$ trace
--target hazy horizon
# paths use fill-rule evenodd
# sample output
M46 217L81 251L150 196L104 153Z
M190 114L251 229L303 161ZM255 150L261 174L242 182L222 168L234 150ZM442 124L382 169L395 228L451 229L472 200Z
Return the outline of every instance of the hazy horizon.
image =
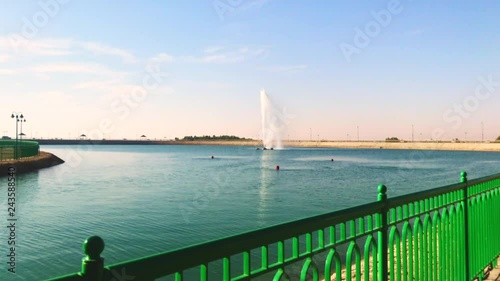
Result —
M278 106L277 116L285 126L284 139L305 140L358 140L375 140L391 137L414 141L435 139L493 140L500 135L500 77L498 49L500 38L496 28L500 23L500 2L481 4L472 2L430 3L404 0L354 2L308 1L249 0L233 1L228 0L147 2L43 0L5 3L0 13L3 28L0 32L0 82L2 86L0 109L0 134L15 137L15 122L10 117L13 112L22 112L27 120L22 126L26 137L75 139L83 133L94 139L137 139L144 134L150 139L171 139L192 135L232 135L261 140L260 92L263 88Z

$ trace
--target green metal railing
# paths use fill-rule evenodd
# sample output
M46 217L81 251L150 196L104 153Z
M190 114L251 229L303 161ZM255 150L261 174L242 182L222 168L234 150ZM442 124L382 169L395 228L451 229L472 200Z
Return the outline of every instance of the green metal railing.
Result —
M378 201L372 203L287 223L139 259L116 264L104 268L104 262L100 255L104 248L104 241L95 235L84 242L85 257L82 262L82 272L52 279L61 281L80 280L137 280L146 281L159 279L164 280L222 280L226 281L247 280L377 280L407 281L411 280L448 281L483 279L485 269L495 267L500 253L500 173L468 182L466 173L462 171L460 183L388 199L386 193L387 189L383 184L378 187Z
M34 141L24 141L18 140L16 143L16 140L0 140L0 161L7 160L17 159L22 158L35 156L39 154L39 146L38 142Z

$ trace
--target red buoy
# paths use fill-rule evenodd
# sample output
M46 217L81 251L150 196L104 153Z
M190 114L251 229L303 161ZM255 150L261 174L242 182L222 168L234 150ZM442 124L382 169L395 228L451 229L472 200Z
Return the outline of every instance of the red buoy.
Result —
M279 165L276 165L276 170L279 170L280 169Z

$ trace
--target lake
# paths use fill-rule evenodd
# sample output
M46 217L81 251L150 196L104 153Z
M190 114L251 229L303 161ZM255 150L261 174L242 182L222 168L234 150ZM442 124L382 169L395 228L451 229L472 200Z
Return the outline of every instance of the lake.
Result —
M387 184L389 197L396 196L459 182L461 170L467 171L470 179L498 173L500 169L500 152L422 151L410 150L360 149L322 149L288 148L281 150L257 150L253 147L166 145L105 145L83 146L45 145L40 150L51 152L65 160L65 164L24 175L18 175L17 190L18 223L17 234L17 274L9 274L5 268L7 249L7 227L2 227L0 234L3 238L0 256L4 257L0 280L39 280L79 271L83 255L81 245L84 239L93 235L100 235L107 242L103 255L107 265L230 235L374 201L377 196L377 184ZM0 179L0 195L3 217L7 217L7 177Z

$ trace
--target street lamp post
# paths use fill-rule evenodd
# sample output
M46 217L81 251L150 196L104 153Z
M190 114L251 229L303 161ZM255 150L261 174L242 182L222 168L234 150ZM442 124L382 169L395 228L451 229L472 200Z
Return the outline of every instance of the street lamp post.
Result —
M18 131L18 122L17 124L18 116L16 115L13 114L15 113L12 113L11 118L16 118L15 120L16 124L16 128L15 139L16 143L15 141L14 157L16 160L17 158L17 153Z
M22 144L22 136L26 134L23 134L23 128L22 130L23 122L26 122L26 119L22 117L21 118L19 121L21 123L20 130L20 140Z
M412 142L414 142L414 126L412 123Z
M359 143L359 126L357 126L357 140Z
M310 128L310 141L312 141L312 128Z
M18 123L19 121L24 119L23 113L13 112L11 116L11 118L15 118L16 126L16 138L14 154L14 158L17 159L18 159Z
M22 157L23 142L22 141L23 137L25 134L23 132L23 122L26 122L26 119L21 115L23 114L21 114L19 122L20 122L20 135L19 133L20 138L21 154ZM19 155L18 156L19 158Z
M481 122L481 142L484 142L484 124L485 123Z

